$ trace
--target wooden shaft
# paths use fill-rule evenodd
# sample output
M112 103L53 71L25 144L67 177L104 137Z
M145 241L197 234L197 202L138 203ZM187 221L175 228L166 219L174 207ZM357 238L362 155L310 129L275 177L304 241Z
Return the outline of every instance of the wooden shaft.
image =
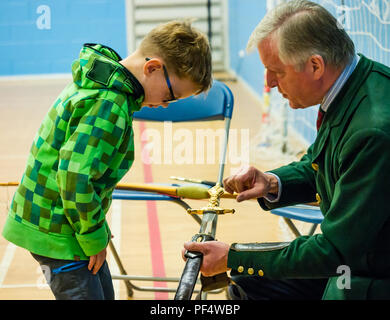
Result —
M1 183L0 181L0 186L17 186L20 184L17 182L11 182Z
M178 187L171 186L157 185L147 184L124 183L120 184L117 184L115 188L117 189L126 190L142 191L147 192L152 192L161 193L173 196L177 196L177 189ZM0 186L17 186L20 184L17 182L9 182L1 183L0 181Z
M152 192L164 194L173 196L177 196L177 188L179 187L161 185L143 184L123 183L121 184L117 184L115 188L117 189L124 190L130 190L148 192Z
M189 185L176 187L177 186L172 186L148 184L124 183L118 183L115 188L121 190L132 190L137 191L150 192L162 194L173 196L178 196L178 190L185 191L186 188L194 190L198 187ZM235 199L238 194L231 194L226 192L220 196L220 198ZM20 184L17 182L7 182L5 183L0 183L0 186L9 186L7 187L16 186ZM181 197L190 199L195 197L191 197L191 192L189 192L187 197L187 192L181 192L180 198ZM205 194L204 199L210 198L207 192L204 192ZM200 199L196 196L195 199ZM202 188L206 190L206 188Z

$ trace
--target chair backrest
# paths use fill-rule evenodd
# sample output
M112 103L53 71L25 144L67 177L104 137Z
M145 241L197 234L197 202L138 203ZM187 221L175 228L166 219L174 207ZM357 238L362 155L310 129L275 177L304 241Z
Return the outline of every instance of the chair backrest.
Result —
M211 88L207 93L203 93L197 96L193 96L171 103L168 108L159 107L157 108L152 108L144 107L139 111L134 113L133 116L134 120L159 121L170 121L174 122L197 121L223 120L227 118L231 119L233 110L234 99L231 90L223 83L217 80L214 80Z

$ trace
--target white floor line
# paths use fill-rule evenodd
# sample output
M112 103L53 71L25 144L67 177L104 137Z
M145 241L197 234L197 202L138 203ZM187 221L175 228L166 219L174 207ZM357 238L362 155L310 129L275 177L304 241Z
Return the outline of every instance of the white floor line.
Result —
M9 243L6 248L5 252L0 264L0 287L2 287L9 268L11 264L15 253L16 247L13 243Z
M115 247L119 256L120 256L121 233L122 213L122 201L113 199L112 203L111 224L110 228L111 232L114 237L112 240ZM111 253L109 262L111 274L121 274L118 267L112 254ZM120 299L120 280L113 280L115 296L116 299Z

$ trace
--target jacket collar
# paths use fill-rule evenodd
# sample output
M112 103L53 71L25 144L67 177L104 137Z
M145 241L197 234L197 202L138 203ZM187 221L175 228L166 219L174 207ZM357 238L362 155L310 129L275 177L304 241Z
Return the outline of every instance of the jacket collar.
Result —
M325 112L327 112L328 108L334 99L342 88L353 72L357 65L359 60L359 56L355 55L355 56L352 60L352 62L347 65L336 80L332 86L326 94L323 99L320 108Z
M353 101L357 101L363 98L363 93L358 94L361 86L368 76L373 66L373 61L360 54L360 61L351 75L332 102L325 114L324 119L313 146L313 161L318 157L325 146L331 129L340 125L344 119L348 119L350 115L354 112L358 105L358 103L352 103Z

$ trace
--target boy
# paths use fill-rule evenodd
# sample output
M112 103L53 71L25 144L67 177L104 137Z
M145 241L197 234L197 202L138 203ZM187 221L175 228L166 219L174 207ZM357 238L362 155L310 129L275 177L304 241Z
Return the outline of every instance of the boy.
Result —
M64 89L45 118L33 142L24 175L14 197L2 235L9 241L30 251L35 259L41 264L43 270L49 268L49 273L45 275L56 299L114 299L112 281L106 260L106 248L111 236L105 217L111 202L113 189L130 168L134 159L134 147L132 125L132 114L143 106L154 107L160 106L167 107L170 102L209 90L211 83L211 54L207 38L187 22L173 21L155 28L147 35L134 53L122 60L114 50L99 44L84 44L79 59L72 64L73 81Z

